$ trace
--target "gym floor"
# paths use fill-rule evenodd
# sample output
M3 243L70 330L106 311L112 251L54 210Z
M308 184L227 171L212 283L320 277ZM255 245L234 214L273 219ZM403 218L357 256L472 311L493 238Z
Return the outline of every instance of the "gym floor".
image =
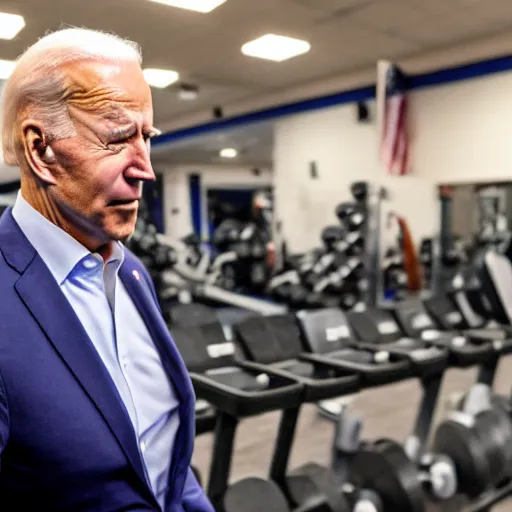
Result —
M349 409L353 414L364 419L363 437L369 439L387 437L403 442L412 429L420 397L420 386L413 380L397 384L363 392L352 397ZM275 412L258 417L247 419L240 424L237 435L231 473L231 482L249 476L266 476L276 432L279 415ZM292 468L309 461L325 464L330 463L330 447L334 430L331 422L318 415L316 407L308 404L302 410L290 464ZM440 420L454 397L467 391L476 378L476 370L455 370L451 369L445 375L435 423ZM196 439L194 458L194 463L201 472L204 482L207 482L212 444L212 434L206 434ZM512 357L502 360L495 382L495 391L499 393L511 393L510 377L512 370ZM431 505L427 512L460 512L463 506L459 501L440 505ZM512 508L512 499L493 508L493 512L510 512Z

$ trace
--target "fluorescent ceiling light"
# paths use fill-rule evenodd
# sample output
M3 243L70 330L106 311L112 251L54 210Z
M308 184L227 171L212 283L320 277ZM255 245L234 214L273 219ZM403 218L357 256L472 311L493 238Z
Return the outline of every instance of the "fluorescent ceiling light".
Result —
M23 17L19 15L0 12L0 39L10 40L14 38L25 26L25 21Z
M225 148L220 151L220 156L223 158L235 158L238 154L237 150L233 148Z
M189 101L197 99L199 94L199 88L193 84L181 83L178 93L179 98L184 101Z
M273 34L267 34L257 39L246 43L241 48L243 54L254 57L280 62L305 53L309 51L311 46L307 41L292 38Z
M163 88L167 87L179 79L179 75L176 71L150 68L148 68L143 70L144 77L146 81L150 86L158 88Z
M4 80L8 79L14 70L16 65L16 61L0 60L0 80Z
M227 1L225 0L151 0L154 2L164 4L169 6L174 7L190 10L203 13L208 13L212 11Z
M198 97L198 92L194 90L180 90L178 94L180 100L187 101L192 101L197 99Z

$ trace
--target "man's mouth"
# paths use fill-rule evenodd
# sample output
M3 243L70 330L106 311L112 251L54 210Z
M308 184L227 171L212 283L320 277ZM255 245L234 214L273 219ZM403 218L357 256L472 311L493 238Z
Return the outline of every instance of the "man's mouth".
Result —
M140 200L137 198L133 199L119 199L113 200L108 203L108 206L116 207L117 206L128 206L135 205Z

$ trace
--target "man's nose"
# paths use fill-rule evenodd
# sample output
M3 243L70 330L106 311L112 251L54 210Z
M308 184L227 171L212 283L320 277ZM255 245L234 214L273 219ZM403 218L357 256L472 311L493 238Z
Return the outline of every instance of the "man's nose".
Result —
M133 149L135 152L136 165L132 165L126 173L126 178L133 179L144 181L155 181L156 177L151 163L149 150L147 144L143 141L137 143Z

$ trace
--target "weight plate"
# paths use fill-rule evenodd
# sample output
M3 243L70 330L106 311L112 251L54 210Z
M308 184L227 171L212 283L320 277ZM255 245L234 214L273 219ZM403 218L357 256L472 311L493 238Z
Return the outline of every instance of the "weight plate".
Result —
M489 468L486 455L479 437L475 432L472 427L464 425L454 420L447 420L439 425L435 433L433 443L433 452L444 455L451 459L455 466L457 472L458 488L458 492L474 498L479 496L490 484L489 473Z
M424 497L417 469L411 460L407 457L402 446L391 440L380 440L374 443L364 446L357 452L349 463L349 472L351 482L358 487L373 490L379 495L384 504L384 510L406 512L425 512L425 506Z
M329 507L330 512L345 512L349 510L349 506L347 501L340 489L338 480L333 472L321 465L314 463L308 463L291 472L287 480L287 486L293 501L299 505L303 504L313 496L325 496Z
M236 512L242 510L246 512L259 512L262 510L277 512L287 512L289 508L283 495L275 483L264 480L260 478L251 477L239 481L229 486L223 498L223 502L220 508L226 512Z
M485 411L479 414L475 420L475 429L487 457L489 472L489 481L495 486L508 479L511 474L512 457L511 453L512 435L512 430L511 421L506 411L498 407L497 408Z

